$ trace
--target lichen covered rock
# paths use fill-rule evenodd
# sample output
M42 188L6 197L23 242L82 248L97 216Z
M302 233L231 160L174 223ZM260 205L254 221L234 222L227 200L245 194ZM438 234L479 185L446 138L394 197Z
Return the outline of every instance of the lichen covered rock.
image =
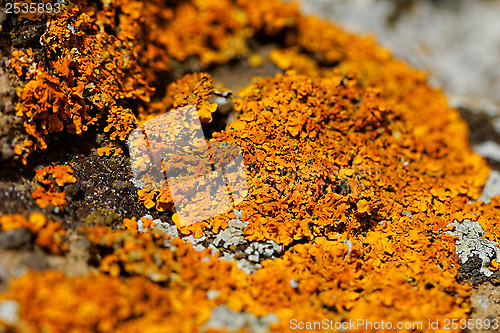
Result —
M0 305L16 306L16 315L0 316L0 327L8 330L104 332L171 331L184 332L238 330L286 332L292 330L290 323L319 321L422 322L422 328L413 331L426 332L428 320L466 319L470 310L471 286L457 282L458 270L469 254L456 255L458 230L453 231L452 221L473 221L481 225L486 240L472 240L492 260L493 244L498 241L499 196L486 203L478 200L489 173L488 164L468 147L466 126L456 110L449 107L443 93L428 86L424 74L395 59L371 39L360 38L318 18L302 16L294 4L271 1L192 1L176 2L120 0L79 2L63 4L61 15L20 18L21 23L37 18L47 23L40 45L31 49L13 49L11 63L24 85L17 90L16 117L22 120L25 138L10 148L26 166L34 154L66 136L83 136L92 142L92 131L105 139L96 139L91 149L104 161L109 155L128 156L124 142L130 132L152 118L179 107L196 105L202 124L212 127L221 114L221 104L234 105L233 118L222 131L214 130L211 140L235 143L242 149L249 188L247 197L234 210L182 228L175 215L172 196L168 189L135 189L122 201L148 211L147 215L123 216L114 194L113 207L86 207L85 227L74 231L76 225L47 219L49 205L71 210L75 201L90 202L79 193L85 188L85 197L99 197L99 175L83 184L84 164L47 166L33 170L33 206L22 214L5 214L0 217L0 230L29 229L32 241L47 253L64 256L69 233L78 232L88 238L90 263L97 271L91 275L69 277L58 271L30 272L18 278L0 296ZM258 77L233 96L210 76L212 68L248 59L258 43L267 43L269 59L281 72L270 77ZM118 183L106 181L107 190L130 189L132 181L120 179ZM500 270L498 262L485 260L482 269ZM350 332L368 332L377 330L359 326ZM238 323L226 321L232 313L239 313ZM69 206L64 190L74 191ZM106 170L108 179L116 172Z

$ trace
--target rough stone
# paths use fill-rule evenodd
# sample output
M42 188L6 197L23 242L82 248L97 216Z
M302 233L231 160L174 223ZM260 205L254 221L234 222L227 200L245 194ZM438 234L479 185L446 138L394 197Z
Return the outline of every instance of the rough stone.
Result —
M0 266L0 284L6 282L8 279L8 271L2 266Z
M16 229L7 231L0 234L0 249L18 249L26 246L31 243L32 237L30 230L26 228Z
M500 172L499 172L495 170L491 170L489 174L489 176L483 188L483 191L481 195L478 200L488 203L490 202L492 197L499 195L500 195Z
M486 141L480 144L479 144L474 147L474 151L478 154L486 158L491 159L496 161L500 161L500 145L497 143L493 141Z
M488 97L497 103L500 99L500 68L498 64L498 50L500 42L498 13L500 9L500 1L479 1L457 0L451 1L379 0L310 0L301 2L301 7L306 13L315 14L328 18L354 32L374 34L382 45L390 49L394 55L407 61L416 67L426 70L430 75L430 82L444 88L448 95L455 94L470 96ZM492 102L494 111L498 114L498 105Z

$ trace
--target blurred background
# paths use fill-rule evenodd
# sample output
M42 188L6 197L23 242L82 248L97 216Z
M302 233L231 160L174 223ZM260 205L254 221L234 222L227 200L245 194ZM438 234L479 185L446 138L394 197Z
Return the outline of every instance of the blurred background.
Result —
M395 56L428 73L430 85L443 89L447 95L451 105L458 108L471 129L469 139L474 150L485 157L492 168L500 170L500 1L496 0L301 0L301 8L305 13L317 15L332 20L346 29L364 35L373 35L379 43L390 50Z

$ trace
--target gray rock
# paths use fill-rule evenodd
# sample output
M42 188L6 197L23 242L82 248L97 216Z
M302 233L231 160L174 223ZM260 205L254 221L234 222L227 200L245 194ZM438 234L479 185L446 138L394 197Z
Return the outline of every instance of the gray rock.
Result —
M0 266L0 284L7 281L9 276L8 271L2 266Z
M494 130L498 133L500 133L500 115L492 121L492 126L493 124Z
M210 319L203 325L202 330L206 330L210 328L215 329L231 331L236 331L245 327L247 328L249 332L258 333L269 331L271 323L278 323L279 319L275 314L271 313L263 317L257 317L249 313L243 312L236 312L230 309L225 305L221 305L212 309Z
M483 188L483 191L481 195L478 199L478 201L482 201L486 203L490 202L492 197L499 195L500 195L500 172L499 172L495 170L491 170L489 174L489 176Z
M490 278L490 282L495 286L500 286L500 271L496 271Z
M30 230L26 228L16 229L7 231L0 234L0 249L18 249L26 246L31 243L32 237Z
M309 0L301 2L301 7L306 13L319 15L332 20L353 32L375 34L380 43L391 50L394 55L405 60L414 66L423 69L430 74L431 83L443 87L448 95L457 94L470 96L487 97L496 102L500 101L500 70L498 52L500 45L500 21L498 15L500 8L500 1L472 1L468 0L434 1L355 0ZM498 105L492 108L498 115Z
M12 158L14 155L15 154L13 149L7 142L3 142L2 145L2 149L1 154L3 159L6 160Z
M500 145L497 143L493 141L486 141L479 144L474 147L474 151L478 154L486 158L488 158L496 161L500 161Z
M17 278L19 274L23 274L26 268L34 270L43 271L51 268L49 262L48 262L46 253L39 249L37 249L34 251L26 252L21 255L19 270L15 274Z

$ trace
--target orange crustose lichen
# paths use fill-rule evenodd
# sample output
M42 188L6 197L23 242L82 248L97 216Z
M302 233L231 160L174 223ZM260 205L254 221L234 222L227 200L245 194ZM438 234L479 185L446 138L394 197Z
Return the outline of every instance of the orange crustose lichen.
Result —
M27 155L36 150L46 148L51 135L64 130L79 135L85 132L103 117L108 125L104 128L111 140L125 140L128 133L136 127L138 121L132 107L137 111L151 108L147 104L155 91L152 87L157 75L170 69L170 58L180 62L196 55L202 66L226 62L239 55L248 54L246 40L255 31L249 26L245 12L229 1L198 1L181 3L175 9L163 7L163 2L158 0L145 4L141 1L126 0L110 2L100 10L87 3L63 5L61 13L48 18L47 29L41 38L42 50L46 61L39 61L30 48L25 54L21 49L13 52L12 65L20 77L26 80L26 84L18 89L19 102L16 108L17 116L25 118L24 127L30 139L16 146L17 155L22 155L23 163L27 163ZM111 33L104 28L116 25L117 32Z
M194 73L186 75L179 80L171 83L167 88L165 97L160 104L164 107L173 108L175 109L192 105L197 109L199 118L201 123L208 123L212 121L212 115L217 109L217 104L210 101L216 91L224 91L223 87L213 82L210 75L203 73ZM163 211L166 209L173 209L173 201L169 188L160 190L146 189L142 189L138 190L139 199L144 203L145 207L149 209L155 206L158 211ZM145 151L144 156L132 162L138 169L150 162L151 158ZM167 142L163 143L161 140L166 140L160 136L156 142L159 146L168 151L169 147ZM146 116L140 123L150 119L154 114ZM153 140L152 136L147 140ZM181 130L172 128L171 130Z
M47 207L50 204L54 206L58 206L61 208L67 204L66 200L65 193L56 191L56 187L55 184L60 187L64 186L65 184L74 183L76 182L76 178L70 174L73 172L70 166L64 165L54 167L50 166L42 168L36 171L35 179L39 184L32 193L33 198L42 209ZM48 179L51 175L52 179Z
M35 237L35 244L50 251L52 253L58 254L65 250L65 246L63 242L63 238L66 234L63 228L61 222L55 222L48 220L43 213L37 212L33 213L27 218L20 214L14 214L8 215L8 214L0 216L0 230L6 231L23 228L28 228Z
M100 31L99 24L89 8L85 9L77 6L68 6L65 11L49 20L47 30L41 38L48 69L37 63L37 69L33 74L28 70L27 81L24 87L18 89L19 102L16 107L17 115L25 118L24 127L32 139L21 146L22 150L28 153L37 149L47 149L47 138L49 134L66 130L71 133L82 134L105 113L108 126L104 131L109 132L112 140L119 139L124 140L126 136L136 125L136 119L131 110L119 102L124 99L136 99L140 101L148 101L152 90L147 84L136 63L130 59L133 51L129 49L116 37ZM25 63L19 60L12 63L14 67L21 74ZM14 59L21 59L18 52ZM26 154L23 161L26 163Z

